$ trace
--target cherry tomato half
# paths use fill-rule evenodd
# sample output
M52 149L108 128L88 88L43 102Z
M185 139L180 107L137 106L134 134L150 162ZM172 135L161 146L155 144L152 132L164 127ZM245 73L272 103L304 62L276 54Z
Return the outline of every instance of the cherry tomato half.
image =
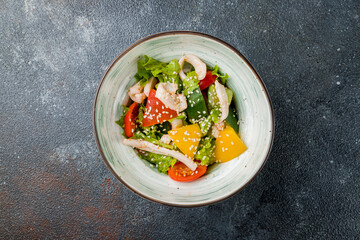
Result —
M177 162L174 166L169 169L168 174L170 178L176 181L183 182L187 182L195 180L205 174L207 167L205 166L198 166L195 171L190 170L186 165L181 162Z

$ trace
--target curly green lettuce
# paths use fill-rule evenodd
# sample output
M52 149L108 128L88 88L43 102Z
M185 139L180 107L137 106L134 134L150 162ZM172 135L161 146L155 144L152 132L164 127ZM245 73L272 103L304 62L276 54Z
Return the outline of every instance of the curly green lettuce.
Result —
M116 121L114 122L117 124L121 127L124 128L124 120L125 116L129 109L130 108L122 105L121 106L121 111L122 113L119 119Z
M229 78L228 74L226 73L223 75L221 74L220 69L218 66L219 65L216 65L212 68L209 69L212 70L212 75L216 75L217 76L217 80L220 80L222 84L225 84L227 79Z
M180 72L181 68L177 60L174 59L168 63L162 62L145 55L143 60L138 60L138 71L135 75L135 77L141 84L141 86L145 86L149 79L153 76L157 78L161 82L174 82L178 84L179 91L181 91L182 86L182 82L180 80L178 73Z
M195 157L195 159L197 159L201 161L201 165L203 165L207 166L212 164L215 163L215 157L214 153L215 147L215 139L211 136L207 136L204 138L202 138L199 144L198 149L200 149L196 152Z
M176 159L171 157L153 153L149 152L143 152L142 154L141 152L141 157L146 160L155 165L159 172L166 173L167 173L170 167L174 166L174 165L177 161Z

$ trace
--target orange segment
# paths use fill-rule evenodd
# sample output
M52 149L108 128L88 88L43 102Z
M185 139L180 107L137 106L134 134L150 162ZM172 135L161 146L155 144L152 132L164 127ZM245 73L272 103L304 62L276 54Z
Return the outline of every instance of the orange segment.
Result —
M201 132L200 128L198 124L194 124L190 125L184 126L183 127L172 130L168 132L169 135L177 147L186 155L192 158L193 158L197 150L197 148L201 139Z
M215 156L217 161L222 162L226 162L231 160L237 157L243 153L247 148L246 146L239 137L231 126L227 126L224 130L220 132L218 138L216 139L215 146Z

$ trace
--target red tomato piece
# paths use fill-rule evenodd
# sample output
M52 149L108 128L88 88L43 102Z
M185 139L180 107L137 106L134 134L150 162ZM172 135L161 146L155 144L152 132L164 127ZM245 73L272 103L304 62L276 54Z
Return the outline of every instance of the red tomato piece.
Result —
M132 137L136 127L136 119L138 115L139 111L139 107L137 103L135 102L131 104L128 111L125 116L124 121L124 128L126 136L130 138L131 137Z
M190 170L186 165L181 162L177 162L174 166L169 169L168 174L170 178L176 181L183 182L187 182L195 180L205 174L207 167L205 166L198 166L195 171Z
M205 78L199 82L200 91L201 90L205 89L207 88L216 81L217 75L212 75L212 71L207 71Z
M178 116L177 112L173 110L168 108L164 105L162 101L155 97L156 93L156 91L155 90L151 90L148 97L144 115L143 120L143 126L146 127L150 126L167 121Z

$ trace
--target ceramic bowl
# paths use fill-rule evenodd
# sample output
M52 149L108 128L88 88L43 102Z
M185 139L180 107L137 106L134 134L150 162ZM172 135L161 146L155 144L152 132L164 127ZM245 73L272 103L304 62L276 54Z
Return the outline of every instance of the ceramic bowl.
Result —
M208 205L225 199L240 191L254 178L264 165L271 149L274 133L274 116L271 102L264 84L254 69L244 56L233 47L219 39L199 32L174 31L155 34L142 39L131 45L124 51L110 64L99 85L95 100L93 116L95 136L99 150L106 164L115 176L130 189L144 198L166 205L188 207ZM228 85L234 92L235 101L240 121L239 134L249 149L237 158L225 163L212 165L204 176L195 181L184 183L174 181L164 174L159 173L150 163L139 158L131 147L126 146L121 143L123 130L114 122L120 117L120 106L126 95L127 89L135 83L134 75L137 70L137 60L145 54L161 61L169 61L173 59L180 59L182 55L190 53L196 55L211 66L219 65L221 70L229 74Z

